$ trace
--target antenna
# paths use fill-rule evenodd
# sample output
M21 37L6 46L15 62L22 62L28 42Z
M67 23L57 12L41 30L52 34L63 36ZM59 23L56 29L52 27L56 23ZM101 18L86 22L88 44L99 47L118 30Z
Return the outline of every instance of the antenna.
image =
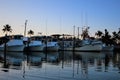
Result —
M62 26L61 15L60 17L60 24L59 22L60 26L60 35L61 33Z
M26 32L27 20L25 22L25 26L24 35L26 38Z
M88 26L88 15L86 11L85 16L85 25Z
M47 18L45 22L46 28L46 37L47 35Z

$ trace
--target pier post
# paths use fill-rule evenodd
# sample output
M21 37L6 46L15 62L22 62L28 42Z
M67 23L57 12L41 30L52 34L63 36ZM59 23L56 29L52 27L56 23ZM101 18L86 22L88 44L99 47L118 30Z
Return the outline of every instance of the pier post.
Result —
M7 61L6 63L6 57L7 47L7 43L6 45L7 41L7 35L5 35L5 39L4 50L4 65L5 69L7 64L6 65Z
M64 35L63 33L62 44L62 48L61 48L63 52L64 50Z
M47 42L48 40L46 35L45 41L45 45L46 47L45 48L45 52L47 52Z

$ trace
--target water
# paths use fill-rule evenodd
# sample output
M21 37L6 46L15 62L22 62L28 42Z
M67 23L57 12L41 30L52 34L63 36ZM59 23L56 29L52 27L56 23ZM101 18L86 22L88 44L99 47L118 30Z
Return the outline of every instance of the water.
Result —
M31 52L27 53L17 52L7 52L7 63L5 67L4 64L4 56L3 52L0 52L0 80L120 80L120 53L106 52L67 52L50 52L46 53L38 52Z

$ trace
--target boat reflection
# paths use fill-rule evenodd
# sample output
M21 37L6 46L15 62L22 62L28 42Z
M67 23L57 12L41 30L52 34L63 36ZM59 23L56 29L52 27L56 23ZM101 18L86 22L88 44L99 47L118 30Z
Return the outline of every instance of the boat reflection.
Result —
M42 66L42 61L45 57L45 54L42 52L28 52L23 54L27 55L26 56L26 58L27 66L32 67L36 67L41 68Z
M120 52L115 52L113 55L112 63L113 63L114 70L119 72L120 74Z
M73 72L74 73L80 74L78 73L82 72L80 73L84 75L84 76L88 75L88 71L91 70L98 72L108 72L112 70L115 71L118 71L120 74L120 53L106 52L69 52L66 51L62 52L46 52L48 53L40 52L29 52L25 53L21 52L7 52L6 56L7 60L6 60L7 62L6 63L7 67L4 67L4 56L3 52L0 52L0 66L1 68L12 69L21 70L24 66L29 68L29 67L34 68L42 68L40 69L44 68L44 67L43 63L47 65L51 65L55 66L53 65L61 66L62 69L67 68L65 67L70 68L72 67L73 68ZM76 72L74 72L74 71L78 71ZM112 65L112 69L111 68Z
M80 60L81 58L81 67L85 74L86 73L88 72L88 68L93 67L95 67L95 70L99 72L100 71L101 72L102 71L106 71L104 72L108 71L108 67L110 64L109 63L112 58L113 54L113 52L98 52L100 53L96 52L98 53L94 52L79 52L75 54L81 56Z
M26 60L28 65L32 67L36 67L34 66L41 68L42 67L42 63L49 63L53 65L56 64L60 63L59 62L59 53L57 52L51 52L47 53L39 52L28 52L30 53L25 53L26 55Z
M50 53L45 53L47 56L47 62L50 63L54 63L52 64L57 63L59 64L60 59L59 58L59 53L57 52L48 52Z
M23 54L22 52L7 52L6 57L6 64L4 64L5 60L4 62L4 56L3 52L0 53L1 59L2 60L0 60L2 64L1 63L1 67L6 68L20 70L22 68ZM5 65L6 65L6 66L5 67Z

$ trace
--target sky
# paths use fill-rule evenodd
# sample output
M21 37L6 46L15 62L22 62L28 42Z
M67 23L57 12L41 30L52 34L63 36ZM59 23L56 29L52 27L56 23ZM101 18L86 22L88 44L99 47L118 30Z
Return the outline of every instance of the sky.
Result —
M30 29L34 31L34 35L38 35L39 31L40 32L44 35L59 34L73 34L74 27L72 26L75 26L75 33L77 36L78 30L77 30L79 26L79 33L81 34L83 25L84 26L90 26L89 33L92 36L99 30L104 32L104 29L106 29L111 33L114 31L118 31L118 28L120 28L120 0L0 0L0 36L3 36L4 34L2 30L4 25L9 24L11 27L13 31L9 34L24 34L25 20L28 20L27 25L27 33Z

